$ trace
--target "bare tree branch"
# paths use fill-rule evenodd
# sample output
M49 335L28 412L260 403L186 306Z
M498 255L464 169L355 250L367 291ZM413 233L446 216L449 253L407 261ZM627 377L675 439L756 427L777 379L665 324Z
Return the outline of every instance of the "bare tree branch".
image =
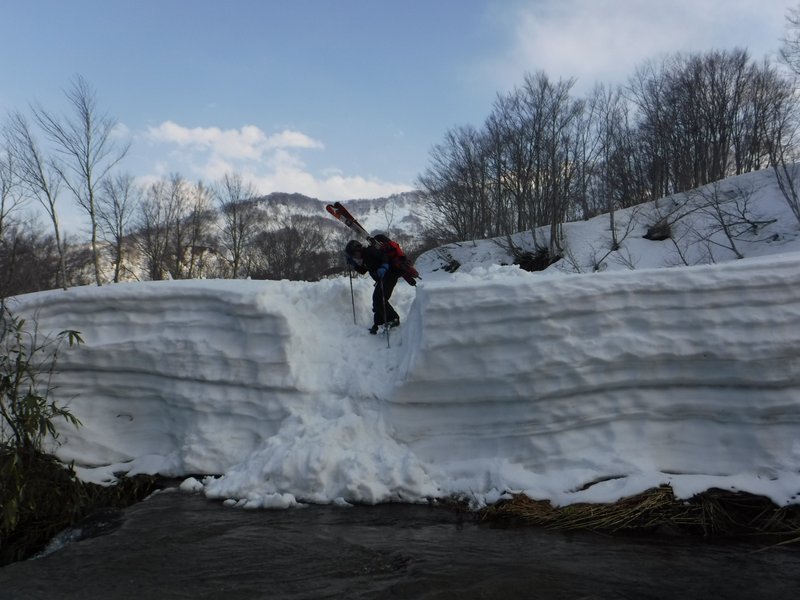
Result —
M102 284L98 244L98 230L97 197L100 185L109 172L127 154L129 143L120 143L114 134L117 122L107 114L98 112L95 92L82 76L77 75L65 94L72 108L72 115L63 118L55 116L40 106L32 107L34 118L54 145L56 151L63 159L55 164L65 184L72 193L78 205L84 209L89 217L91 232L91 245L97 286Z

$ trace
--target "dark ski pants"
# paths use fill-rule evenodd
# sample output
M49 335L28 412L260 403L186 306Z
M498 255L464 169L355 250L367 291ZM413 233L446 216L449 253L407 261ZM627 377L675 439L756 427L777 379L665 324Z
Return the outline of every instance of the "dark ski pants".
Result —
M374 325L381 325L392 320L399 319L399 315L391 305L389 301L392 293L400 275L392 269L383 278L376 281L372 299L372 307L374 315Z

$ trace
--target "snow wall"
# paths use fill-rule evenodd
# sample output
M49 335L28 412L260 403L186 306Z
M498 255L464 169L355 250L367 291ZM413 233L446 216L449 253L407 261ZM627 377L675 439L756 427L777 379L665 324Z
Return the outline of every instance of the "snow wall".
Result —
M418 501L436 495L467 494L487 502L512 489L561 504L612 500L667 482L685 497L713 486L762 493L782 504L798 502L800 475L800 260L790 256L712 266L567 276L533 276L515 268L499 267L427 280L415 289L400 284L395 295L404 322L388 341L353 323L350 285L346 279L319 282L185 281L122 284L47 292L18 297L12 309L36 317L42 331L80 330L87 344L61 353L54 394L84 423L77 431L64 425L59 456L76 462L84 479L102 481L116 473L209 474L202 487L207 495L255 507L310 502ZM362 278L354 287L359 313L368 311L371 284Z

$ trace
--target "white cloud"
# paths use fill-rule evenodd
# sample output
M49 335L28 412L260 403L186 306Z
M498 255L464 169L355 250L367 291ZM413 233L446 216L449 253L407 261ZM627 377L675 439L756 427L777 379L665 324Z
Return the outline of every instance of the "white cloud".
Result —
M289 130L285 130L267 138L267 145L271 148L301 148L324 149L322 142L317 141L302 133Z
M480 65L480 71L497 87L506 90L522 83L524 74L543 70L553 79L578 78L578 89L588 90L596 83L622 83L645 61L673 53L746 47L757 60L778 49L785 21L787 0L673 0L664 3L647 0L541 0L532 2L517 2L510 11L507 3L498 2L492 18L495 24L507 32L509 46L499 55Z
M131 136L131 132L128 126L123 123L118 123L111 129L110 135L113 139L121 141L125 141L129 140Z
M325 168L318 177L308 170L301 153L308 150L324 150L324 143L301 132L287 129L269 136L258 127L251 125L225 130L215 127L186 127L172 121L166 121L155 127L150 127L142 137L149 142L156 154L161 146L170 156L171 172L178 172L192 178L196 177L206 181L216 181L229 172L239 172L254 184L261 194L275 191L296 192L329 201L357 198L375 198L410 190L413 186L382 181L376 178L360 176L346 176L336 167ZM157 171L160 176L164 176L162 160Z
M268 136L264 131L254 125L246 125L238 129L223 130L217 127L200 127L188 128L171 121L167 121L156 127L150 127L144 137L151 141L176 145L183 148L195 150L207 150L216 155L229 158L259 160L267 151L285 148L319 149L324 147L322 143L300 132L287 130Z

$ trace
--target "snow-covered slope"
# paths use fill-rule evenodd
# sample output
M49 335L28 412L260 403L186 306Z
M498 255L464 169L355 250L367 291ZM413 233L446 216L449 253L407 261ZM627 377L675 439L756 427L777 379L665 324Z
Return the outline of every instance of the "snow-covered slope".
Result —
M585 273L721 263L737 259L737 253L746 258L800 250L800 233L797 220L782 195L773 170L764 170L734 177L694 190L615 212L616 247L611 232L611 222L608 213L586 220L563 224L563 256L545 271L549 273ZM466 241L437 248L420 256L416 265L424 272L441 270L455 261L462 272L489 264L513 264L515 258L508 252L505 238L494 240ZM549 225L536 229L535 236L529 231L512 236L513 243L521 250L534 251L537 246L547 248L549 241ZM660 222L670 222L671 237L661 240L646 239L648 229ZM794 167L795 176L800 178L800 164Z

